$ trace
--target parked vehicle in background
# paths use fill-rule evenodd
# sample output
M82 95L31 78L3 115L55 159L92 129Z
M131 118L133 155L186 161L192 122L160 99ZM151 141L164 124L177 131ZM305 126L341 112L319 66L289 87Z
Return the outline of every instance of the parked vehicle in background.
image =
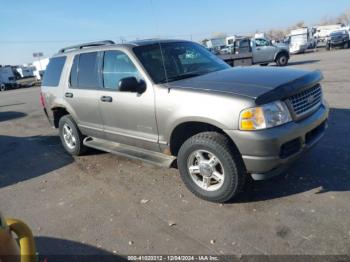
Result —
M311 28L305 27L301 28L300 28L292 30L291 31L289 35L290 39L289 44L290 49L289 50L291 54L294 54L303 53L308 49L313 49L317 47L317 42L315 38L313 36L313 31L315 31Z
M6 86L3 82L2 83L0 79L0 91L6 91Z
M23 72L20 67L14 66L0 66L0 81L2 84L0 88L1 91L4 91L10 89L21 87L25 87L34 85L36 82L36 77L32 76L28 76L22 77L21 73L23 73Z
M10 89L15 88L18 86L16 80L18 78L20 78L20 76L18 72L13 69L13 67L9 66L0 66L0 84L1 82L0 90L3 91Z
M255 179L263 179L280 173L306 150L316 144L324 134L327 124L328 108L323 99L321 85L322 74L318 71L309 72L295 69L248 67L232 68L200 45L189 41L173 40L146 40L117 45L110 41L90 43L61 49L58 54L51 58L43 80L41 98L44 111L52 125L58 128L62 143L67 152L74 155L81 155L90 147L168 167L177 166L184 184L197 196L209 201L225 202L237 195L243 188L249 174Z
M290 57L289 54L288 46L281 44L277 45L273 44L270 40L263 38L251 38L245 37L241 38L236 38L234 45L229 48L229 52L218 56L232 66L257 64L264 65L268 65L269 63L276 62L278 66L283 66L287 65ZM250 64L248 60L248 59L250 59Z
M347 30L339 30L331 33L327 38L327 42L326 47L327 45L327 50L329 50L336 47L347 48L349 48L350 44L349 33Z
M314 35L314 36L317 40L317 46L321 47L322 46L326 46L327 40L326 38L334 31L341 29L344 25L342 24L335 24L331 25L327 25L317 26L316 28L316 32Z
M226 37L226 46L228 47L233 46L235 41L237 37L235 36L228 36L230 37Z
M212 38L207 41L206 42L206 47L210 49L221 50L219 49L225 48L226 44L226 37L221 37L219 38Z
M18 73L19 73L22 78L29 77L34 77L34 71L37 69L32 65L23 65L21 66L17 66L16 69Z

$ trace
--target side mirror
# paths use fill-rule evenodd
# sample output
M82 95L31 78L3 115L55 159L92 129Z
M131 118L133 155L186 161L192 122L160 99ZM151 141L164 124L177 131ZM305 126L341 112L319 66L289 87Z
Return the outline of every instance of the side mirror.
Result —
M141 94L141 93L145 92L146 88L146 84L144 80L142 80L138 81L135 77L126 77L128 78L124 78L119 81L119 91L124 92L132 92Z

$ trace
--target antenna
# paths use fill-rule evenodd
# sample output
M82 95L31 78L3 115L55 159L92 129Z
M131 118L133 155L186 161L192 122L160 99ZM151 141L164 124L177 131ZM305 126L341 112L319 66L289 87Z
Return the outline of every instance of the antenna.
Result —
M156 17L155 10L153 2L153 0L150 0L150 2L152 10L154 20L156 31L156 32L158 35L157 39L160 50L162 61L163 71L164 69L166 81L168 84L168 77L165 65L163 51L161 44L159 40L159 31L158 22ZM168 91L169 93L170 89L168 86Z

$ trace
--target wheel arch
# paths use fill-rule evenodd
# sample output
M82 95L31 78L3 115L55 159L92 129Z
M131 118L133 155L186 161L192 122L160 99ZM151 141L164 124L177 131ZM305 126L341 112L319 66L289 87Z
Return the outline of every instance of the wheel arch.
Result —
M237 148L237 147L230 137L225 133L224 129L214 124L206 122L200 121L187 121L178 124L174 127L170 135L169 140L169 148L172 156L177 156L179 150L183 143L189 138L199 133L211 131L216 132L228 137L234 147Z
M279 56L283 54L287 55L288 61L290 59L290 55L288 51L286 50L281 50L275 54L274 61L276 61Z

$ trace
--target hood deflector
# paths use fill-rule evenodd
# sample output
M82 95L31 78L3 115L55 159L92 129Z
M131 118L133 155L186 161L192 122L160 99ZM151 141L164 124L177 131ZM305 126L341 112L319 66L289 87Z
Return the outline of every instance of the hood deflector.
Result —
M318 70L309 73L301 77L294 80L281 85L257 97L255 101L257 105L265 104L273 101L286 99L288 97L300 92L301 90L309 88L314 86L320 82L323 78L322 73Z

